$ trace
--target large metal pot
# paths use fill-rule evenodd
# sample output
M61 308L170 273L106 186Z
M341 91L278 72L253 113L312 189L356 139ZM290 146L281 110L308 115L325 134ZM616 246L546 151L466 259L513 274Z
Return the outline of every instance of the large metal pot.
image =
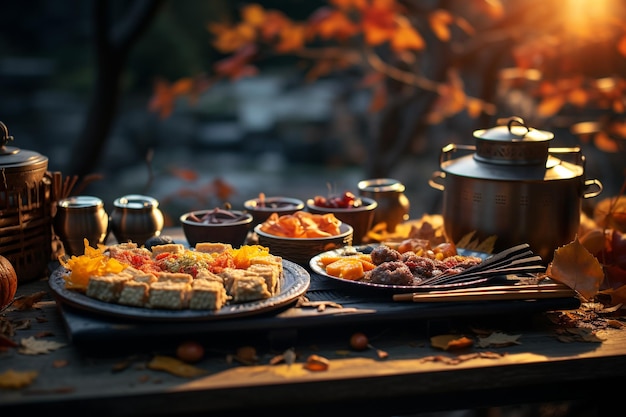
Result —
M443 192L443 215L445 232L450 240L456 242L471 233L480 241L496 235L495 248L496 252L521 243L528 243L533 251L547 263L552 260L555 249L570 242L575 238L580 222L582 200L600 195L603 186L597 179L584 179L585 158L578 147L568 148L549 148L549 142L555 137L552 133L527 127L522 119L515 117L509 119L505 125L474 132L475 146L450 144L442 148L440 159L440 171L435 171L429 182L430 186ZM454 159L454 155L467 154Z

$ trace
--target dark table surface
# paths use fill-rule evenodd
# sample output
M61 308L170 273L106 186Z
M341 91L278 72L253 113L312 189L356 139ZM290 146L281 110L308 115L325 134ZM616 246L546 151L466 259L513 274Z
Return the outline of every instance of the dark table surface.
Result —
M87 415L152 416L216 414L240 415L265 412L277 415L302 415L337 414L341 409L364 415L393 415L551 401L586 401L606 410L617 402L606 393L622 382L626 367L626 332L616 326L603 325L596 329L596 339L586 338L549 320L565 312L576 312L581 302L577 299L428 303L394 302L386 295L356 293L311 272L311 284L305 295L309 301L328 301L324 308L297 304L301 299L275 310L256 315L223 320L149 321L104 315L71 306L54 296L47 278L19 285L18 297L44 291L43 298L30 309L19 311L9 308L2 315L12 323L29 323L17 329L13 339L18 342L31 337L64 345L56 350L35 355L22 354L17 347L0 350L0 376L9 370L37 372L34 383L20 389L0 389L0 414L9 416L8 411L58 413L74 409ZM194 365L204 373L188 379L147 367L154 355L174 356L176 345L189 338L202 343L206 350L203 359ZM465 335L476 342L462 351L444 351L431 346L430 337L443 334ZM479 347L477 335L495 332L518 336L517 343L501 347ZM313 373L302 366L311 354L329 359L328 370ZM365 332L372 346L364 351L351 350L348 339L355 332ZM251 365L233 359L238 347L253 346L259 359ZM272 360L289 349L296 353L295 362L274 364ZM388 353L386 357L379 357L378 350Z

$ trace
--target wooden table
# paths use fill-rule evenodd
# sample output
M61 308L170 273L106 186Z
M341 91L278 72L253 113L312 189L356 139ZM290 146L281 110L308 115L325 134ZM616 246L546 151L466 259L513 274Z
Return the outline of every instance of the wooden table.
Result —
M124 416L247 415L263 414L304 416L326 414L377 415L395 415L546 402L569 401L588 405L602 412L617 406L620 398L609 394L622 385L626 370L626 331L610 326L596 332L602 342L562 341L557 337L560 328L547 319L549 307L521 302L501 302L497 304L464 303L420 310L412 304L344 296L341 309L328 306L324 311L292 305L262 316L217 323L135 323L123 320L103 320L56 303L45 279L19 285L18 297L45 290L45 296L31 310L3 312L10 321L27 320L31 325L16 331L14 341L35 337L64 344L62 348L40 355L22 355L14 347L0 353L0 375L8 370L38 372L37 378L30 386L20 389L0 389L0 415L35 414L60 415L75 410L86 416ZM153 355L173 355L176 344L191 337L206 346L205 358L195 365L206 373L190 379L146 368ZM432 348L429 337L440 334L466 335L476 340L476 329L519 335L518 344L504 347L473 347L455 353ZM245 365L231 359L240 346L254 346L260 359L255 365ZM374 348L356 352L349 347L349 337L356 331L366 332ZM304 369L303 363L313 353L331 361L327 371L314 372ZM312 277L311 297L323 300L330 292L320 277ZM271 359L291 348L298 354L294 364L270 364ZM93 324L82 334L67 327L73 316ZM435 358L453 358L480 353L484 355L455 363ZM389 355L380 359L377 348Z

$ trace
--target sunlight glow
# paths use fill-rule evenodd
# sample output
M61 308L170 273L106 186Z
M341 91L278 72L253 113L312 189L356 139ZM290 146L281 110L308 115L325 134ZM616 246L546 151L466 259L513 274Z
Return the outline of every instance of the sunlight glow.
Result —
M612 6L613 0L564 0L562 4L563 13L562 18L566 22L568 30L584 36L591 35L594 31L598 29L598 25L607 24L612 18L614 11Z

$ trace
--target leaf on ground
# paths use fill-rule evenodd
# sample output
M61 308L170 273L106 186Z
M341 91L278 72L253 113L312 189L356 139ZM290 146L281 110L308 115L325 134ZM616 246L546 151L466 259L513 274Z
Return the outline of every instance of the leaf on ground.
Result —
M46 291L41 291L36 293L25 296L22 296L15 299L12 304L12 309L19 311L27 310L32 309L34 304L40 301L47 293Z
M31 337L20 340L20 346L18 350L20 354L28 355L32 355L47 354L64 346L66 346L65 344L53 341L41 340L31 336Z
M17 371L10 369L0 374L0 388L5 389L18 389L26 387L30 385L36 379L38 375L38 371Z
M461 336L452 334L445 334L431 337L430 341L432 347L448 351L449 350L454 350L466 348L473 346L473 340L465 336Z
M207 371L184 362L178 359L172 357L160 355L156 355L148 364L148 368L159 371L164 371L177 376L188 378L204 375Z
M596 258L575 238L573 241L555 250L552 262L549 264L546 272L548 276L556 281L560 282L577 291L584 299L588 301L594 298L598 292L601 284L604 279L604 272L602 266Z
M518 340L522 335L509 335L504 333L498 332L492 332L489 336L485 337L478 337L478 346L482 348L491 347L504 347L508 346L521 344Z

